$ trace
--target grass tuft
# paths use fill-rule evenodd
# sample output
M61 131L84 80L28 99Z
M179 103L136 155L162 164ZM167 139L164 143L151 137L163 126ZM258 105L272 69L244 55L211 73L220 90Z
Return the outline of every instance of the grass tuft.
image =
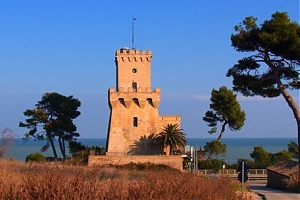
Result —
M135 200L149 200L153 199L158 200L175 199L232 200L236 200L247 199L238 194L235 190L236 183L227 178L214 179L183 172L177 170L169 169L163 166L156 166L156 168L149 163L142 167L141 164L131 164L127 166L109 167L90 167L78 165L50 164L48 163L25 163L14 161L0 159L0 193L2 199L18 200L33 199L43 200L50 199L96 200L94 199L105 200L126 200L130 199Z

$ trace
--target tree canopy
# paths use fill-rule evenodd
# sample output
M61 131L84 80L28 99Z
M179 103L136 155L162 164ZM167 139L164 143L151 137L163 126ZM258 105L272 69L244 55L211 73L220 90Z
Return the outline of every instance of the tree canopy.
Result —
M219 136L217 140L220 140L225 130L226 125L228 125L229 129L234 131L236 130L240 130L244 124L246 117L246 113L242 110L240 105L236 98L236 94L232 94L234 93L226 87L223 86L218 89L220 90L213 89L211 93L211 99L210 110L205 113L203 120L207 122L209 127L211 127L210 131L208 131L211 135L217 131L217 126L218 122L222 123L222 127Z
M292 111L297 123L298 137L298 144L300 144L300 114L298 105L287 89L294 89L298 90L300 87L299 70L300 58L300 26L295 22L291 21L286 12L275 12L272 15L270 20L266 20L260 25L256 25L257 18L253 17L254 16L247 17L240 23L234 27L237 34L231 34L231 42L236 51L241 52L245 52L247 56L241 59L232 67L227 72L227 76L233 78L233 90L240 92L246 96L253 96L258 95L264 97L276 97L280 95L283 97ZM300 164L299 166L299 182L300 180ZM298 152L298 158L300 161L300 155Z
M216 140L212 140L214 141L209 142L208 141L204 147L204 149L206 152L210 152L211 155L215 155L217 159L218 154L219 156L220 154L223 158L224 157L227 151L227 146L220 141ZM210 157L209 159L211 159Z
M259 95L265 97L274 97L278 96L287 89L299 89L300 85L298 68L300 63L300 28L298 24L290 20L286 12L277 12L272 15L272 19L264 21L264 23L259 26L256 24L257 18L253 17L246 17L241 24L235 26L236 34L232 34L231 37L232 46L239 52L248 52L250 55L239 60L237 64L236 64L228 70L227 75L233 77L233 90L240 92L246 96L250 96ZM264 65L264 69L261 65Z
M256 163L258 168L265 168L272 165L272 161L271 158L272 154L268 152L261 146L255 146L252 153L250 153L251 159L252 157L255 163Z
M30 130L24 134L24 139L27 140L33 138L46 141L46 144L43 146L42 151L46 150L51 146L53 153L55 158L57 158L57 152L55 146L55 140L58 140L60 150L64 159L66 158L66 148L65 141L69 142L77 139L75 138L80 136L80 134L76 132L77 128L73 122L73 119L77 118L80 114L79 108L81 104L79 100L74 98L70 96L67 97L57 93L53 92L54 93L45 93L40 101L36 104L34 109L28 109L23 113L27 118L25 123L21 122L19 124L20 127L24 127Z
M251 159L252 157L254 161L251 165L256 168L266 168L277 163L281 161L288 160L292 160L292 153L285 150L280 151L276 153L272 153L268 152L261 146L255 146L252 153L250 153Z

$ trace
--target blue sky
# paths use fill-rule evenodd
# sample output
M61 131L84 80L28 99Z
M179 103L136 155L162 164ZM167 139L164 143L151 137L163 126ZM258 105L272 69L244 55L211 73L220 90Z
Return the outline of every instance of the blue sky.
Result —
M109 87L115 87L115 74L114 55L116 50L124 46L131 47L131 17L135 16L135 48L153 51L152 71L152 88L161 87L160 115L182 115L182 127L189 138L198 137L217 137L217 135L210 136L207 132L208 128L202 119L209 106L210 91L223 85L231 88L231 78L227 78L225 74L243 55L237 52L231 47L230 36L234 31L233 27L247 16L256 16L259 23L271 18L271 14L277 11L286 11L292 20L299 22L299 0L293 0L247 0L236 0L224 1L218 0L154 1L120 0L110 1L105 0L73 1L61 0L44 1L32 0L2 0L0 4L0 114L0 129L8 127L21 136L28 130L18 127L18 122L26 120L23 111L33 108L45 92L57 92L64 95L72 95L83 103L80 108L81 114L75 122L82 137L105 138L107 133L109 114L107 92ZM239 95L239 100L248 117L241 131L226 131L223 137L297 137L296 125L292 112L282 97L274 99L252 98L245 98ZM299 92L293 91L293 96L299 103Z

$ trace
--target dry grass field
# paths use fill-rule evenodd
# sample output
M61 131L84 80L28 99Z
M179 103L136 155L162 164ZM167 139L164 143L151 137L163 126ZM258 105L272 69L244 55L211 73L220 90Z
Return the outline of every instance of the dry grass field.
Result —
M7 200L28 200L32 199L37 200L56 200L60 199L85 200L153 200L191 200L195 199L208 200L235 200L248 199L240 197L236 190L238 183L226 178L207 178L191 174L168 169L157 169L139 170L109 167L105 168L81 166L73 166L62 164L52 164L46 163L42 164L34 163L25 163L12 160L0 160L0 198Z

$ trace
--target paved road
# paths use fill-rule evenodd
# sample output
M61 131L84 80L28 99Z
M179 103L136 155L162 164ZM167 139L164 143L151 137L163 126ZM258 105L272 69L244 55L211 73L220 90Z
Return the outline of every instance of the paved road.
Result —
M255 192L262 195L263 196L261 196L263 200L300 200L300 194L283 191L269 188L266 187L266 181L249 181L251 191Z

